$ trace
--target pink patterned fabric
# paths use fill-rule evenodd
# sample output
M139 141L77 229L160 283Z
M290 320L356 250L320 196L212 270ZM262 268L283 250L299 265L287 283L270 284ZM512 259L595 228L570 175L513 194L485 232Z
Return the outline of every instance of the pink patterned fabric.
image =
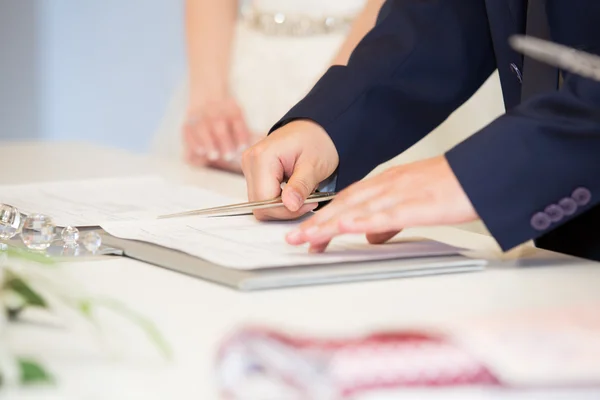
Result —
M265 390L277 397L294 398L345 398L368 391L403 387L434 387L468 385L499 385L498 381L481 362L443 336L414 332L404 332L372 335L364 337L335 340L290 337L280 333L258 329L247 329L238 332L225 341L218 354L218 375L222 393L229 398L251 398L253 391Z

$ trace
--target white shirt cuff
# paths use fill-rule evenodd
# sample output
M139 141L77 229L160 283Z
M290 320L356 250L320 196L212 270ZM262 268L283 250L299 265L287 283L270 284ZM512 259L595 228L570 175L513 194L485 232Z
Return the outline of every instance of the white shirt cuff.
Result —
M318 192L335 192L337 181L337 174L333 174L328 178L324 181L320 183L317 189Z

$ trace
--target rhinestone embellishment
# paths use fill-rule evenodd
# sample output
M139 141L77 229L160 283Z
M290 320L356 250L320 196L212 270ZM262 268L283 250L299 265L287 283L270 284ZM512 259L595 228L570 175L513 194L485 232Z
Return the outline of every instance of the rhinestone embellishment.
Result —
M307 15L263 12L249 8L242 13L243 18L247 25L268 35L287 36L306 36L324 34L335 32L343 32L348 30L355 16L337 16L316 17Z

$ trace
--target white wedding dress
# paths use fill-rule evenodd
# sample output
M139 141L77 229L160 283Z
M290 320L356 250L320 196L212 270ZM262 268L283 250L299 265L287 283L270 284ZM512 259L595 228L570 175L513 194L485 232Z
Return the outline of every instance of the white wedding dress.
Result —
M273 124L307 93L318 79L326 70L345 38L345 31L333 31L326 33L292 36L284 34L267 34L264 30L249 23L247 18L241 17L236 27L230 80L233 92L243 110L250 129L253 133L266 134ZM442 153L489 122L503 111L499 83L496 73L473 98L426 138L386 165L406 162ZM362 10L366 0L247 0L244 5L246 9L269 18L289 21L301 15L311 17L316 22L328 17L337 19L355 16ZM181 129L187 105L187 85L185 81L176 92L152 142L151 151L157 155L173 158L182 159Z

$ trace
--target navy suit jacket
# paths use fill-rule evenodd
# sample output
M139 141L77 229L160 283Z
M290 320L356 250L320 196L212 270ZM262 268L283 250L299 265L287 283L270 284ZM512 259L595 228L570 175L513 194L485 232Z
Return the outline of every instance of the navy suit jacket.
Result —
M475 93L496 68L499 72L507 113L445 154L453 171L485 225L504 251L533 238L542 247L600 261L600 83L564 72L560 90L544 93L521 102L521 72L524 58L509 47L508 36L525 31L527 0L388 0L382 8L377 24L355 49L347 66L332 66L306 97L276 124L273 130L294 119L310 119L322 126L332 138L341 159L337 172L337 190L363 178L376 166L404 151L430 132ZM552 41L600 55L600 0L545 0Z

